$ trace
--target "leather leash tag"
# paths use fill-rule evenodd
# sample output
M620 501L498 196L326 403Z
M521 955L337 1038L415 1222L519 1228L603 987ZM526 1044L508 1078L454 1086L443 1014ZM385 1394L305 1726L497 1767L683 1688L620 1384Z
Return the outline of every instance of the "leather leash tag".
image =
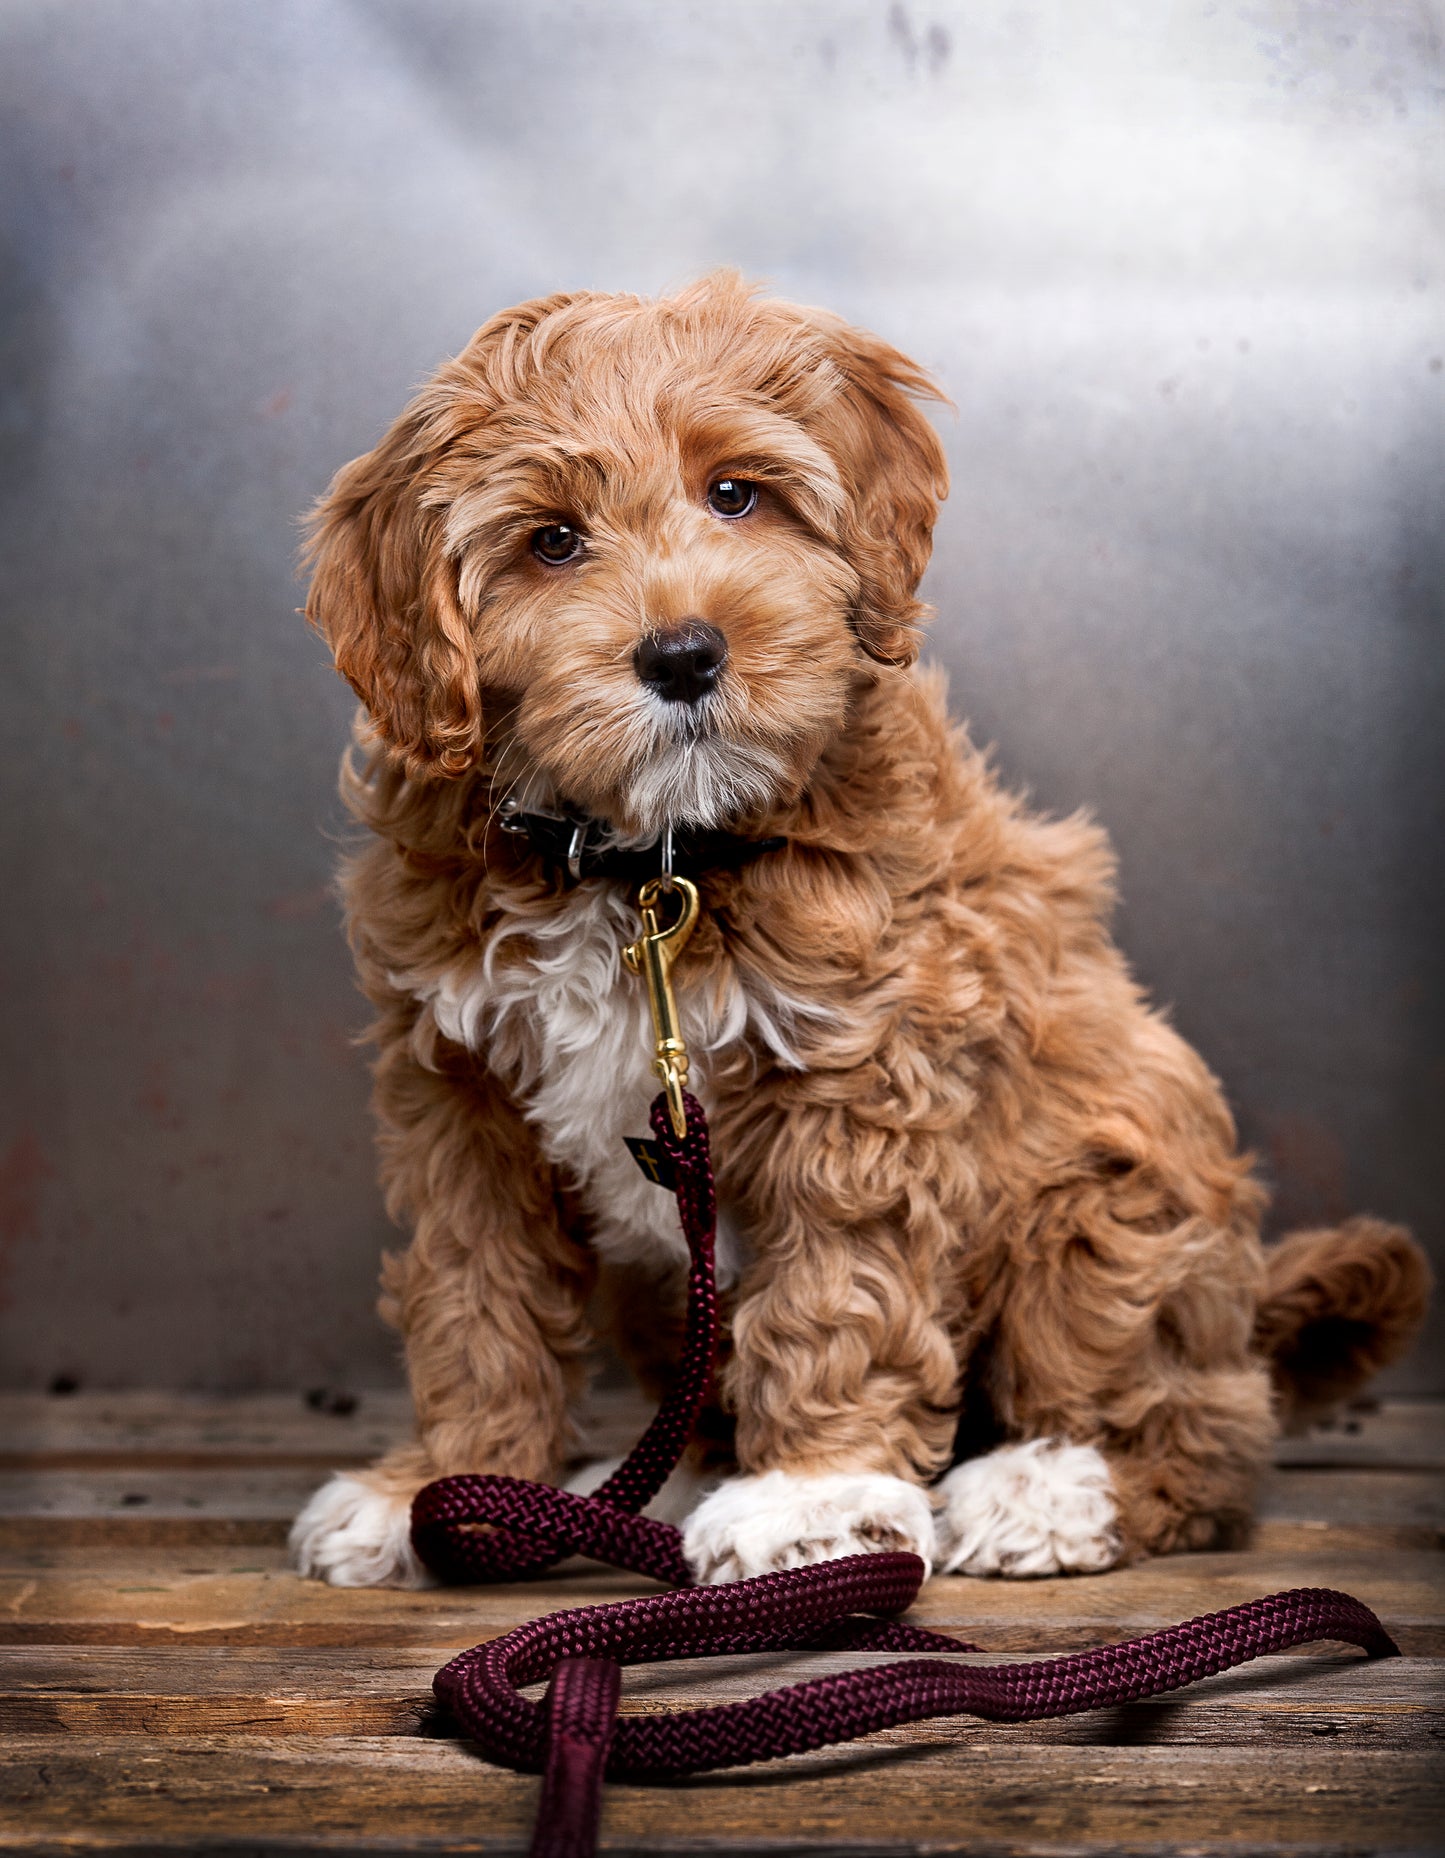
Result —
M670 1191L676 1191L676 1176L672 1163L652 1138L622 1137L623 1141L643 1174L650 1182Z

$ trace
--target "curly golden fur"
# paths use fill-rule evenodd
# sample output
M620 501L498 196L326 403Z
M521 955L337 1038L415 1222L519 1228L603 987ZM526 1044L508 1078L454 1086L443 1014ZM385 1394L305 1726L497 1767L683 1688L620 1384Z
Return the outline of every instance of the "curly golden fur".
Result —
M786 849L702 880L704 915L684 962L723 1200L743 1237L722 1386L744 1474L871 1474L924 1486L948 1465L964 1404L999 1441L1092 1447L1112 1511L1093 1559L959 1561L1026 1572L1210 1544L1242 1531L1278 1422L1272 1372L1309 1402L1336 1397L1404 1347L1423 1310L1428 1274L1407 1235L1368 1219L1261 1249L1262 1195L1207 1067L1143 998L1108 935L1114 860L1094 824L1033 815L947 717L940 678L911 669L925 612L915 597L947 475L941 445L915 403L935 393L923 372L883 342L828 315L769 301L723 273L663 301L590 294L551 297L498 315L424 389L374 451L344 467L314 516L309 612L369 715L344 791L373 838L344 872L351 938L362 983L376 1007L376 1106L388 1205L414 1236L386 1266L383 1310L403 1331L418 1437L362 1482L401 1505L427 1477L470 1470L554 1478L566 1453L599 1261L611 1270L621 1341L670 1331L679 1276L676 1252L610 1240L603 1177L561 1096L559 1026L601 1040L609 991L632 986L605 954L627 894L605 878L574 887L498 826L504 797L569 803L639 843L683 821L787 839ZM702 705L660 704L633 668L638 640L701 616L726 638L726 668ZM550 1020L527 1005L532 978L561 987L573 920L595 935L589 968ZM551 567L528 547L538 527L563 521L586 540L578 559ZM723 475L757 485L756 508L725 521L707 503ZM403 1577L397 1558L347 1573L303 1545L303 1564L338 1579ZM826 1540L770 1550L774 1563L830 1550Z

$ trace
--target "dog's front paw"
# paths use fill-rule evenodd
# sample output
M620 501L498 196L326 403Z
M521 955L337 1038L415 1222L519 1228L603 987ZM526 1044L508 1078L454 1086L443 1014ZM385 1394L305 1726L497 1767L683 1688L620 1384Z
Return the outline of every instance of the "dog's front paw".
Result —
M302 1575L345 1587L376 1586L419 1588L435 1584L410 1545L410 1497L382 1491L361 1477L339 1472L315 1493L296 1518L288 1537L293 1562Z
M1108 1465L1096 1448L1046 1440L1004 1447L952 1469L936 1489L938 1558L942 1572L1020 1577L1100 1571L1117 1563L1122 1551Z
M778 1470L730 1479L697 1507L684 1531L684 1553L697 1582L716 1584L859 1553L907 1549L932 1566L933 1526L927 1496L918 1487L892 1476L868 1472L803 1476Z

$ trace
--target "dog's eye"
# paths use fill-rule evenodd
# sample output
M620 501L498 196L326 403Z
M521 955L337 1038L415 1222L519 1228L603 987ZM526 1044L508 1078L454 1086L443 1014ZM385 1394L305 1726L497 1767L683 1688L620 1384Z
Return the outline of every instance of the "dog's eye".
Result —
M710 486L707 499L709 507L715 514L727 518L738 518L751 512L756 504L758 495L757 486L745 480L724 477L716 481Z
M560 565L572 560L580 554L582 547L582 536L571 524L555 523L538 528L531 536L531 550L537 558L550 565Z

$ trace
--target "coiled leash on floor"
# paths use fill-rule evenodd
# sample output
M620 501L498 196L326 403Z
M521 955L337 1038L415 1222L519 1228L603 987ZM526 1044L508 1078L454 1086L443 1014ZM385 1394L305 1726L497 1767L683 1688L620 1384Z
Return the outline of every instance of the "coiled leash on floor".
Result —
M684 1449L708 1387L718 1323L714 1270L715 1197L705 1114L684 1087L688 1068L668 981L671 965L697 918L697 890L677 877L683 910L669 929L659 928L658 905L667 880L642 886L644 935L626 951L629 966L648 980L662 1090L650 1109L656 1148L646 1158L673 1186L691 1258L685 1338L678 1380L632 1453L591 1497L505 1476L453 1476L431 1483L414 1499L411 1540L419 1557L444 1581L524 1580L577 1552L669 1583L675 1591L616 1603L560 1610L457 1656L433 1680L437 1699L494 1762L544 1774L531 1858L589 1858L595 1852L603 1778L649 1779L782 1757L939 1715L971 1714L992 1721L1019 1722L1092 1710L1166 1692L1265 1654L1327 1637L1356 1644L1374 1658L1399 1651L1370 1608L1335 1590L1307 1588L1277 1593L1120 1644L1028 1663L969 1667L922 1659L823 1677L729 1705L616 1720L621 1666L698 1657L807 1649L955 1653L981 1649L895 1619L915 1600L925 1564L910 1552L859 1555L716 1587L692 1587L677 1528L636 1514L659 1491ZM548 1678L546 1698L534 1704L519 1688Z

